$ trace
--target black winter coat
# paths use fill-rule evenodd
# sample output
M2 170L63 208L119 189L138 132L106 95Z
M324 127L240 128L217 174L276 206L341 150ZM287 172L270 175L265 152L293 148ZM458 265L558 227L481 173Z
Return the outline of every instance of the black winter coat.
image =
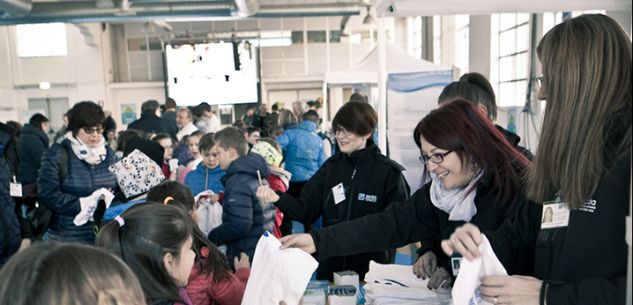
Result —
M369 140L367 148L354 152L349 156L339 153L329 158L303 188L300 197L296 199L288 194L280 194L280 200L275 203L286 216L306 224L311 224L321 216L323 217L323 226L327 227L340 223L344 223L367 215L379 213L386 209L390 204L407 200L410 190L402 173L403 169L400 165L381 154L377 146ZM349 270L357 272L362 280L369 267L369 261L373 260L380 263L392 263L394 258L394 250L386 246L354 252L355 255L334 257L326 259L319 259L319 267L317 271L317 278L331 280L334 272ZM344 185L345 199L336 204L332 188L340 184ZM353 235L355 229L346 226L347 230L341 230L335 238L336 242L347 240L347 236ZM369 248L368 236L363 233L361 238L355 241ZM348 253L335 253L339 255L348 255Z
M152 113L143 113L139 119L133 122L128 125L128 129L132 129L139 130L149 133L165 133L169 135L175 140L178 129L175 123L159 117Z
M265 231L272 232L274 224L275 208L271 203L263 204L257 199L256 194L259 183L257 173L258 169L263 179L268 176L269 171L264 159L256 154L249 154L232 162L221 181L225 187L223 205L222 224L209 232L208 239L217 245L227 244L227 257L231 265L234 257L239 257L241 252L245 252L252 260L255 248L259 239Z
M10 195L10 183L13 177L13 172L6 157L11 155L12 143L14 141L11 130L5 125L0 122L0 267L2 267L8 258L17 251L20 245L21 237L20 225L18 220L18 216L15 212L15 203L13 199Z
M541 304L550 304L599 305L624 304L626 295L627 253L625 216L629 215L631 156L630 150L627 154L618 158L603 176L595 192L579 209L571 211L567 227L540 230L543 204L532 203L522 206L514 217L505 222L498 231L485 232L495 252L508 271L512 273L526 262L534 261L534 275L544 282L541 292Z
M42 130L27 123L23 128L18 143L18 153L20 160L20 174L19 181L23 184L33 183L37 181L39 170L41 166L41 160L43 153L49 148L49 138Z
M444 239L448 239L455 229L465 223L464 221L452 221L448 219L449 215L432 204L430 197L430 182L421 187L407 202L391 204L384 212L367 216L348 222L311 232L317 248L317 254L319 258L329 257L337 255L346 255L389 248L400 247L410 243L419 241L422 243L421 254L431 251L436 254L438 261L438 266L444 266L450 273L449 258L441 251L440 242ZM495 229L499 227L515 207L525 202L525 195L517 196L514 202L498 204L495 191L490 184L489 176L484 176L478 185L475 200L477 211L470 222L482 228Z

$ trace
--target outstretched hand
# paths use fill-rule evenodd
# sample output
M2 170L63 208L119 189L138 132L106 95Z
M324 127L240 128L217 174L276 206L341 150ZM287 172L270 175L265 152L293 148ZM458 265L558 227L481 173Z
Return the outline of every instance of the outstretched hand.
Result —
M316 247L313 239L310 234L302 233L304 234L295 234L289 235L284 237L280 240L282 244L281 249L292 248L298 248L310 254L315 253L316 251Z

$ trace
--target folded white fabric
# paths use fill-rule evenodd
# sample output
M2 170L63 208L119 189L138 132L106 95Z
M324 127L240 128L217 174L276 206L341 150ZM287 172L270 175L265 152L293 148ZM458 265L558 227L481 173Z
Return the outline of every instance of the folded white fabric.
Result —
M312 256L301 250L294 248L280 250L281 242L271 233L266 233L260 238L256 247L249 278L241 305L264 304L278 304L283 300L289 305L297 305L303 295L312 274L316 270L318 263Z
M365 277L366 285L364 286L367 303L376 305L385 304L438 304L438 297L436 292L432 291L427 288L428 280L421 280L414 275L410 266L390 264L381 264L371 261L369 271Z
M460 270L452 290L453 305L466 305L471 304L486 305L490 304L479 297L479 287L481 283L481 278L485 276L496 276L507 275L507 272L496 256L489 242L486 237L482 235L483 239L483 243L479 247L481 256L473 260L462 259Z
M109 171L115 175L120 188L123 192L126 198L129 198L146 192L150 189L164 180L165 178L159 165L138 149L136 149L127 156L109 167Z
M105 200L106 209L109 207L114 197L114 195L108 190L104 188L100 188L95 191L90 195L86 197L79 198L81 210L75 217L73 221L76 226L81 226L88 222L93 220L93 215L95 211L100 200Z

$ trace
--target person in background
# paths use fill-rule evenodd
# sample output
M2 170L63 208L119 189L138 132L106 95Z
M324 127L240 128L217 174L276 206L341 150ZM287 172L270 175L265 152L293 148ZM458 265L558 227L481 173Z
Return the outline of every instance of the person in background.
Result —
M201 138L205 133L200 130L198 130L187 137L187 146L188 150L191 155L190 159L184 162L185 166L179 166L178 173L178 181L184 184L184 180L189 172L195 170L202 161L202 156L199 149L199 142Z
M164 150L163 162L161 166L162 171L167 180L175 181L177 177L178 161L177 159L173 158L173 139L166 134L156 134L151 140L158 143Z
M20 135L22 130L22 126L19 122L13 121L8 121L7 120L6 125L10 127L15 138L19 138Z
M115 176L107 168L116 162L117 158L114 153L106 144L102 134L105 117L102 108L91 100L76 103L70 111L68 131L63 142L52 146L43 156L37 187L40 203L46 205L53 213L52 221L45 237L52 240L77 241L88 243L93 243L95 237L94 224L91 220L77 226L73 220L86 213L91 214L99 201L106 197L107 192L114 193L119 188Z
M162 118L172 123L177 123L176 117L177 115L176 110L177 112L177 105L176 101L172 98L168 97L165 102L164 106L164 110L162 114Z
M303 114L303 121L295 128L285 130L276 140L282 148L285 164L284 168L292 174L288 194L295 198L299 198L303 187L312 177L323 164L326 160L323 145L323 140L317 135L316 131L319 120L319 116L313 109ZM292 219L288 216L284 221L281 229L284 236L292 233Z
M25 247L30 245L30 240L26 239L22 240L23 233L21 229L20 219L16 211L15 202L10 191L10 185L13 181L13 179L19 170L19 164L16 143L12 128L0 122L0 269L9 257L18 251L22 243Z
M148 100L141 105L141 117L128 125L128 129L134 129L142 131L148 134L167 133L175 140L178 129L176 125L172 122L170 122L160 117L159 103L155 100Z
M561 304L588 305L625 304L627 285L627 252L625 216L630 215L632 102L632 51L630 38L615 20L605 15L591 14L565 20L544 35L537 47L537 53L542 69L538 98L547 100L537 154L528 176L527 193L531 202L523 206L497 230L491 231L467 223L440 244L448 255L459 251L467 260L480 256L478 248L483 241L482 230L493 250L510 275L482 277L479 289L482 300L497 304ZM547 207L562 207L562 212L557 212L555 224L541 224ZM527 261L534 264L533 277L511 275Z
M261 184L257 178L265 179L269 174L268 168L264 159L256 154L247 154L248 145L241 130L233 127L228 127L214 134L214 139L215 144L213 150L220 165L225 174L221 181L225 188L223 208L222 224L208 234L209 240L219 246L227 244L227 256L230 262L242 252L246 253L249 257L253 257L256 245L262 234L266 231L272 232L274 226L275 208L271 203L259 202L256 196L257 187Z
M242 300L247 281L250 273L250 266L249 259L245 254L240 256L239 260L235 257L234 262L236 273L232 272L225 256L214 244L210 242L199 228L194 225L193 234L193 249L196 255L186 289L192 300L193 305L240 305ZM188 213L195 222L199 221L199 215L193 195L187 187L175 181L161 183L148 192L148 200L162 204L175 206Z
M360 92L356 91L358 92L355 92L350 96L349 101L360 102L368 103L368 97Z
M278 137L282 134L283 134L284 130L280 125L274 124L269 127L268 132L269 137L273 138L274 139Z
M235 120L237 121L233 122L232 126L237 128L244 132L246 129L247 125L241 119L239 120Z
M402 173L403 167L382 154L371 138L379 118L374 109L367 103L350 102L343 105L336 114L332 123L340 151L325 162L304 186L299 197L294 198L288 194L277 194L267 186L258 187L257 196L260 201L273 203L288 217L306 224L312 224L321 216L324 228L330 226L359 218L366 215L378 213L382 211L394 202L403 202L408 198L410 190ZM367 271L371 260L384 264L393 263L395 250L382 248L381 249L350 256L340 256L327 259L320 259L316 278L332 280L334 271L354 270L362 279Z
M442 105L450 101L457 99L461 99L473 102L482 113L492 122L496 121L497 113L497 108L494 90L486 77L478 73L473 72L462 75L458 81L455 81L444 87L438 99L438 103ZM520 152L527 158L532 160L534 156L528 149L519 145L521 138L514 133L498 125L494 125L498 130L503 133L507 140Z
M37 181L41 164L42 156L49 147L49 139L48 135L49 127L49 120L43 114L37 113L30 118L29 123L24 126L20 137L18 141L18 154L20 161L20 168L18 180L22 185L22 190L23 204L29 206L33 206L37 200Z
M67 111L63 116L63 126L57 131L53 137L53 143L60 143L62 142L67 131L68 121L68 117L69 115Z
M307 105L305 101L296 101L292 103L292 112L298 120L300 123L306 110L307 110Z
M266 115L262 120L262 125L261 129L263 133L266 133L262 136L275 138L277 136L273 136L270 132L270 128L275 125L278 125L278 119L279 115L278 110L278 105L279 104L275 103L271 106L271 112Z
M194 125L193 118L193 114L189 108L181 108L177 113L176 120L179 130L177 136L178 141L182 140L183 136L190 135L194 132L198 131L198 128Z
M39 304L58 305L82 305L86 304L105 305L146 305L142 289L138 279L124 262L101 249L84 245L64 243L50 243L39 243L21 252L11 259L4 268L0 270L0 304L25 305Z
M126 149L127 144L130 138L137 137L142 137L142 132L136 130L130 129L126 129L128 130L121 131L119 134L117 142L116 153L117 158L122 158Z
M284 169L281 164L283 159L282 150L279 144L273 138L262 138L251 150L252 153L260 155L264 158L271 174L265 179L268 181L269 186L274 192L285 193L288 188L292 174ZM281 229L283 221L283 214L278 207L275 214L275 223L273 231L273 235L278 238L282 238L283 234Z
M196 254L193 250L193 223L190 216L180 208L168 205L151 203L135 205L104 226L97 237L96 245L121 258L138 278L144 293L148 305L168 304L181 305L192 305L192 301L184 288L187 284L195 259Z
M211 107L208 103L204 102L195 107L195 112L200 119L196 122L196 125L199 129L204 131L207 133L213 133L219 131L221 127L221 123L220 119L216 113L212 111Z
M302 239L316 248L319 257L350 254L402 246L412 242L422 242L421 257L413 268L413 273L424 279L429 278L427 288L450 287L455 271L448 256L444 255L439 245L440 241L450 235L459 226L468 222L492 229L498 228L525 200L522 179L530 164L477 109L471 102L456 100L433 111L422 119L414 129L413 137L421 153L420 159L425 167L424 178L431 179L406 202L391 204L384 212L366 216L350 222L343 223L302 235L296 239Z
M215 143L213 140L214 135L209 133L202 136L199 142L199 150L202 157L202 162L200 162L194 170L188 173L185 179L185 185L190 188L194 195L197 195L204 191L209 190L213 191L217 196L224 192L224 188L220 180L225 174L225 173L220 166L216 155L213 150ZM212 202L216 202L220 199L216 197Z
M112 148L112 143L110 143L108 134L111 133L117 134L116 133L117 126L115 121L112 117L112 115L111 111L104 111L104 116L105 114L106 118L104 122L104 128L103 135L106 140L111 146Z
M250 126L245 128L244 135L247 141L249 148L249 150L260 140L261 136L260 129L257 127Z
M246 127L251 126L253 126L253 122L254 124L256 114L255 113L255 106L248 106L246 109L245 113L242 115L241 119L244 123Z
M278 124L285 130L292 129L290 128L295 128L298 124L298 120L294 113L289 110L285 109L281 109L278 118Z

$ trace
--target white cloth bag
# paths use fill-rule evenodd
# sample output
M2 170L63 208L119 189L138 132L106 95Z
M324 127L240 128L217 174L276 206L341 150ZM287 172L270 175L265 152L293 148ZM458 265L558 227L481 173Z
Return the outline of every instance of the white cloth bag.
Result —
M318 266L318 262L310 255L300 249L292 248L280 250L281 243L272 233L266 232L259 240L255 252L249 279L244 294L241 305L277 305L283 300L289 305L297 305L302 297L310 279L312 274Z

